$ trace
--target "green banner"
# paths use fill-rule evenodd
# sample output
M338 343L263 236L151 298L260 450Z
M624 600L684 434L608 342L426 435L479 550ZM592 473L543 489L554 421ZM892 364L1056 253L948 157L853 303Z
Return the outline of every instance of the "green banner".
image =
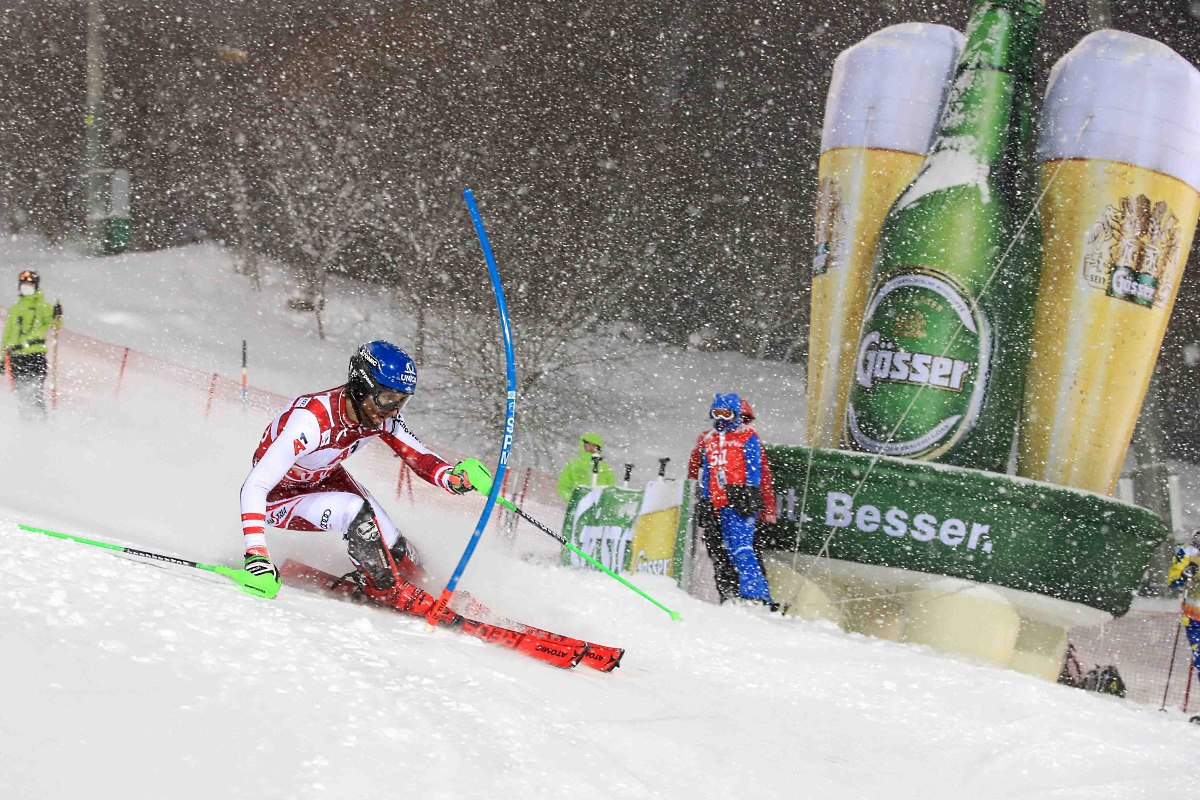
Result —
M582 486L576 488L568 505L563 525L563 535L580 549L610 569L618 572L629 571L631 554L630 547L644 492L613 487L593 487ZM568 549L562 548L562 564L584 568L591 568L588 564Z
M687 546L687 539L691 529L691 522L695 500L699 495L698 482L693 479L687 479L684 483L676 533L675 550L672 565L672 572L678 585L683 579L684 559Z
M1098 494L977 470L816 448L768 446L780 512L780 524L760 527L765 547L840 560L938 574L1040 594L1093 607L1119 616L1127 611L1153 548L1169 534L1165 524L1149 511Z

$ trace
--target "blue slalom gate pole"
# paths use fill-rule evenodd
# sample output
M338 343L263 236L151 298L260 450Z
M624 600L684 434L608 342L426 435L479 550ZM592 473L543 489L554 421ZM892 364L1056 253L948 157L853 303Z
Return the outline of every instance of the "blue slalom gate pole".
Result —
M505 349L507 380L507 397L503 435L500 453L492 484L482 513L464 552L447 584L427 618L430 628L436 627L438 618L448 605L460 579L477 546L498 498L512 445L515 425L516 381L515 362L510 323L500 278L483 222L470 189L464 188L463 193L487 264L495 295Z

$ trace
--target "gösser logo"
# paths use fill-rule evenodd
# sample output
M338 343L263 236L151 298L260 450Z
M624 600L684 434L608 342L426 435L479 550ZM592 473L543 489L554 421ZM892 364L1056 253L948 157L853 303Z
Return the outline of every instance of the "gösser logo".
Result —
M864 314L863 333L857 354L856 379L847 407L846 428L855 449L895 456L933 458L953 446L978 421L987 385L991 350L991 330L981 309L947 277L930 271L905 273L889 278L877 289ZM901 426L916 399L910 386L920 393L929 389L944 390L926 398L929 419ZM929 352L903 349L898 342L917 341Z
M964 381L974 364L970 361L922 352L911 352L898 348L894 342L884 339L879 331L875 330L864 336L858 352L856 378L861 387L869 389L882 382L897 382L949 389L957 392L962 390ZM930 274L912 273L891 278L878 289L865 312L865 319L874 322L875 314L894 292L905 291L931 294L941 299L953 311L963 330L973 339L984 340L972 349L977 358L985 352L987 333L978 312L957 289L941 278ZM912 301L906 296L902 303Z
M926 513L915 513L893 506L884 511L875 505L863 504L855 508L852 495L838 492L828 492L826 496L825 525L836 528L847 528L852 526L858 530L867 533L882 532L890 536L899 538L908 535L915 540L925 542L936 541L948 547L957 547L964 544L968 550L980 550L987 553L992 552L992 543L988 537L990 525L966 521L951 517L940 521L936 516Z
M881 332L875 331L864 337L859 353L857 377L859 384L868 389L872 388L876 380L907 383L949 389L957 392L962 390L965 378L973 366L971 362L931 354L898 349L895 343L882 340Z

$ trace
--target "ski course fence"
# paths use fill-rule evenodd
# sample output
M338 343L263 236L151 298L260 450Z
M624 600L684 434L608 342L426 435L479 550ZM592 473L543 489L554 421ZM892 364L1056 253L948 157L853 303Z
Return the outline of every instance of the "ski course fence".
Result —
M1083 672L1109 665L1116 666L1126 686L1127 700L1190 713L1200 713L1200 686L1196 686L1196 678L1186 634L1181 632L1181 617L1177 601L1139 599L1128 613L1103 625L1069 629L1068 636Z

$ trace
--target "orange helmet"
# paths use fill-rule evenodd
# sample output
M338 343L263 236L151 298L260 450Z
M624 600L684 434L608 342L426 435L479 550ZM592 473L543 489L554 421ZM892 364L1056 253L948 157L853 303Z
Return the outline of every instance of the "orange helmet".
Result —
M30 270L25 270L19 273L18 280L18 284L32 283L37 288L40 284L40 277L36 271Z

